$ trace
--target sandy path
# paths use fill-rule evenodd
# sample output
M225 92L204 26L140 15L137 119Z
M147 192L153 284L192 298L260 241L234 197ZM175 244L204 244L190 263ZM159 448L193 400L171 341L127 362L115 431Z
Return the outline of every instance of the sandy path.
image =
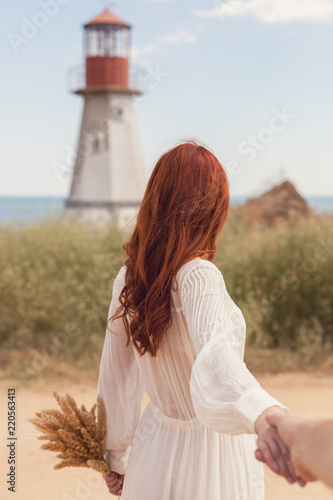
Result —
M1 404L0 427L1 448L0 457L0 498L10 497L19 500L105 500L113 498L107 491L103 478L99 473L85 469L74 468L58 470L53 470L53 465L59 460L50 452L39 449L41 441L36 439L37 432L27 419L33 417L35 412L42 409L58 407L51 393L54 388L61 394L68 391L79 403L83 403L90 408L96 398L96 384L62 386L56 383L50 386L27 389L16 385L17 413L17 436L16 493L8 492L6 483L9 467L7 463L8 451L7 446L7 420L6 416L7 390L11 385L2 380L0 384ZM293 413L319 417L333 416L333 376L314 374L284 374L275 376L257 376L262 386L290 408ZM299 500L324 500L333 499L333 492L318 483L308 484L304 490L295 485L291 487L283 480L267 471L266 476L266 500Z

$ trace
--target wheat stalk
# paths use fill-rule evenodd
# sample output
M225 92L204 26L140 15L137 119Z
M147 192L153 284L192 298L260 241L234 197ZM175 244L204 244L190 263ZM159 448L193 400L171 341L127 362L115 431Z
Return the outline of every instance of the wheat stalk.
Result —
M54 409L47 409L35 413L36 417L28 420L42 433L38 438L39 439L48 441L41 446L42 449L57 452L57 458L62 460L54 466L54 469L60 469L66 467L88 467L100 472L105 476L110 475L110 469L105 460L106 452L105 446L106 432L106 414L102 398L98 394L97 401L93 406L89 412L83 404L80 409L72 396L66 393L65 397L59 396L57 392L53 390L53 395L59 404L60 410Z

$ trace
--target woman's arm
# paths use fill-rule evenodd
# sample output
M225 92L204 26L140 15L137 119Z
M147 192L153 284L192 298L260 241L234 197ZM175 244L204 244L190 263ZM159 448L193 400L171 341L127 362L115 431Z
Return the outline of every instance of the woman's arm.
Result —
M109 328L116 333L112 333L107 329L100 363L97 393L103 398L106 414L106 425L107 429L106 440L107 457L110 462L111 470L121 475L125 473L131 445L135 430L139 419L144 391L144 387L135 358L132 345L126 347L127 337L122 318L109 322ZM113 294L108 314L108 318L113 315L119 305L118 298L124 278L125 267L122 267L114 283Z
M197 353L197 357L192 368L190 386L193 405L198 418L204 425L217 431L230 434L253 433L258 432L267 445L267 462L276 473L274 462L278 463L280 473L295 480L296 476L282 452L283 442L276 448L275 441L280 441L276 432L270 430L263 413L269 408L277 406L281 412L288 411L281 403L267 393L249 371L241 358L239 325L234 323L227 308L225 284L221 273L212 262L202 261L182 275L179 282L181 299L185 316Z

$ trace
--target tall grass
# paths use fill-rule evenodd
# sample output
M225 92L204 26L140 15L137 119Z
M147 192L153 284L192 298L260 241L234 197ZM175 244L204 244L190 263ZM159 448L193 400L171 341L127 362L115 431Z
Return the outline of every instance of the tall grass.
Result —
M0 316L1 366L5 368L5 373L25 378L34 378L55 371L67 371L66 362L63 368L62 361L69 362L78 376L82 370L94 369L101 350L114 279L124 260L121 247L124 237L114 226L104 230L83 227L83 225L60 221L46 221L38 225L27 226L16 229L8 227L1 231L0 248Z
M57 221L47 220L43 223L18 228L6 227L0 231L0 315L1 368L2 375L28 380L55 374L79 380L84 373L92 373L96 376L105 333L105 328L114 279L125 257L121 246L129 236L112 227L101 230L62 220ZM321 359L332 355L333 333L333 226L331 217L313 217L293 226L284 224L272 229L256 226L247 227L232 211L223 232L221 247L214 261L222 272L230 295L242 310L246 319L249 345L262 348L282 348L291 353L311 352L311 356L301 356L300 362L312 359L314 354Z
M333 217L318 217L314 216L299 222L296 226L285 223L270 229L259 226L246 229L241 221L230 219L223 243L215 263L222 270L229 293L243 311L247 321L248 339L250 343L265 347L275 347L280 346L292 349L296 349L303 345L313 345L317 343L323 346L333 343ZM234 232L238 222L242 229Z

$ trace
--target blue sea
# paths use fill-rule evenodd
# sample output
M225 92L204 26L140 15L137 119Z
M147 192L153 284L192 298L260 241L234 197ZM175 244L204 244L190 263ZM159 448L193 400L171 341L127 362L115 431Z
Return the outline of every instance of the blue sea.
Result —
M66 197L42 197L0 196L0 225L12 224L18 226L27 223L35 223L41 221L46 217L51 218L57 218L64 210ZM333 196L331 197L306 197L306 200L311 208L315 209L317 212L322 213L326 212L333 213ZM231 206L239 205L245 202L247 198L240 196L231 198Z

